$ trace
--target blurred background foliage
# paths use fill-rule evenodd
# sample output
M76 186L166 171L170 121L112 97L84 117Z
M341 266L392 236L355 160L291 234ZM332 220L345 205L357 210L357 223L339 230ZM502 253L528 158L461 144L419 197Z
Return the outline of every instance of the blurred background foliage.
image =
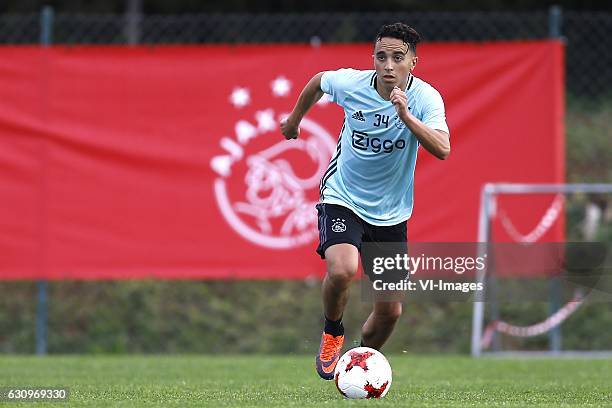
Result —
M268 282L264 281L120 281L116 282L54 282L49 284L49 353L311 353L318 348L322 326L322 318L319 281ZM468 302L415 302L407 300L404 306L404 313L385 349L391 352L469 353L472 304ZM2 282L0 289L0 353L33 353L35 342L36 283L32 282ZM565 349L582 350L610 349L612 333L607 328L612 327L612 303L595 303L584 306L563 324L563 345ZM546 302L516 302L503 305L503 319L516 324L532 324L547 317L550 309ZM370 305L360 300L360 289L356 282L344 318L348 344L359 342L361 325L370 311ZM544 335L526 341L503 336L504 349L546 349L548 338Z

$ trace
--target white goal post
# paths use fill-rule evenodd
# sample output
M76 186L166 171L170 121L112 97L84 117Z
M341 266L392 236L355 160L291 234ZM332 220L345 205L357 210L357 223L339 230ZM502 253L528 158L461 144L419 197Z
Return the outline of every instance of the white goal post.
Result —
M612 194L612 184L525 184L503 183L486 183L481 190L478 227L478 242L488 244L491 240L491 228L492 220L495 210L495 200L498 195L539 194L560 194L589 193ZM480 293L479 297L482 301L475 300L473 305L471 351L472 357L480 357L483 353L483 338L486 334L484 328L485 310L484 293ZM539 334L543 325L549 323L551 328L558 325L579 306L578 300L572 300L568 305L552 315L545 322L526 328L521 328L504 323L504 329L516 332L533 330ZM477 272L476 281L484 285L486 274L486 269ZM479 245L480 256L484 255L487 245Z

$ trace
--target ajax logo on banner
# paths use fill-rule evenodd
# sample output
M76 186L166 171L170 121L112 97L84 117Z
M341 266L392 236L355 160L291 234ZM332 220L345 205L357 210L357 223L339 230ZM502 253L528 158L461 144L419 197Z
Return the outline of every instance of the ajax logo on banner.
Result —
M256 111L251 119L245 118L246 114L234 124L235 136L223 136L219 142L223 153L212 158L210 162L211 168L218 176L214 182L214 192L217 204L222 215L235 232L251 242L265 247L280 249L305 245L315 240L318 234L316 213L313 207L317 204L319 182L328 165L335 147L335 141L326 130L312 120L304 118L301 123L300 139L287 141L281 134L278 123L287 113L276 113L273 108L265 107ZM251 95L248 88L235 88L230 95L230 103L239 111L251 104ZM271 82L272 96L277 99L288 96L291 88L291 81L281 76ZM327 104L327 99L321 99L319 106Z

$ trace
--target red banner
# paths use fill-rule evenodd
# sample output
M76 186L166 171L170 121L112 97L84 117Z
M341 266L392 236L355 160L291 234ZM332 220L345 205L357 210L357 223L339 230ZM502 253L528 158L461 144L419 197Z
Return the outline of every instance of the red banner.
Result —
M0 47L0 279L244 278L281 279L323 275L324 264L315 253L317 238L315 206L318 182L334 149L342 122L343 111L325 98L306 116L300 141L284 141L278 129L278 118L290 111L306 81L316 72L344 67L371 69L372 44L312 47L295 45L166 47ZM412 241L475 241L480 187L486 182L564 182L563 104L563 48L557 41L478 44L432 44L420 46L416 75L433 84L444 97L451 134L452 154L443 162L421 150L416 170L415 207L407 232ZM516 229L527 231L539 222L548 204L535 200L533 207L520 205L508 210Z

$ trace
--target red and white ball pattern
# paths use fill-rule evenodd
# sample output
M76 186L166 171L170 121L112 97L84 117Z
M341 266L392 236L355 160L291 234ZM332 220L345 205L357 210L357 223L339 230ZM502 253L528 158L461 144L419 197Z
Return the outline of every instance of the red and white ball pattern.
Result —
M336 385L340 393L345 397L351 399L380 398L384 397L388 392L392 382L392 370L387 360L382 353L374 349L366 347L357 347L348 351L340 358L336 367L334 376Z

